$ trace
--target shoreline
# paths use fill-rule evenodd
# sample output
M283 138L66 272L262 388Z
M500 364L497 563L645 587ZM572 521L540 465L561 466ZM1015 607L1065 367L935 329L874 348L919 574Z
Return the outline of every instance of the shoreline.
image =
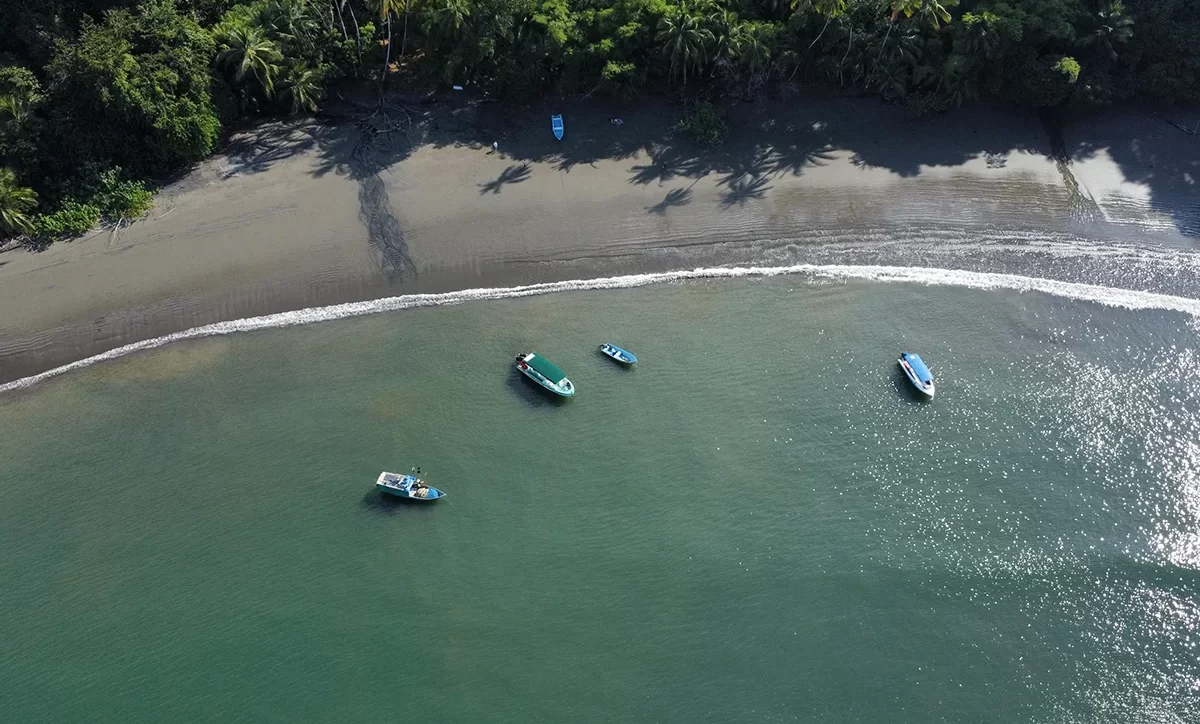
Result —
M352 126L304 121L263 126L233 137L226 149L162 191L151 214L119 234L103 232L41 252L9 251L0 256L0 384L140 341L229 320L381 298L727 265L932 261L947 248L1033 236L1055 239L1150 240L1158 247L1186 251L1200 231L1191 178L1200 176L1197 142L1150 115L1115 114L1066 124L1065 139L1072 164L1056 163L1048 136L1035 115L977 108L915 122L899 109L870 99L814 98L798 102L733 106L729 141L719 149L702 149L672 135L674 109L653 102L634 110L601 104L554 104L566 117L567 136L560 145L550 134L546 107L517 112L469 102L423 106L413 142L380 149L368 161L354 152L358 133ZM924 257L913 259L904 239L923 239ZM490 153L490 137L500 142L500 153ZM606 122L615 115L626 121L620 128Z
M475 302L525 298L567 292L629 289L673 282L765 278L794 275L841 281L901 282L934 286L953 286L985 290L1007 289L1022 292L1038 292L1132 310L1157 310L1175 312L1200 319L1200 300L1156 293L1112 289L1085 284L983 272L969 272L920 267L850 266L801 264L785 267L717 267L549 282L509 287L478 288L431 294L413 294L295 310L213 323L134 342L24 377L0 383L0 393L23 389L75 370L177 342L327 322L397 311Z

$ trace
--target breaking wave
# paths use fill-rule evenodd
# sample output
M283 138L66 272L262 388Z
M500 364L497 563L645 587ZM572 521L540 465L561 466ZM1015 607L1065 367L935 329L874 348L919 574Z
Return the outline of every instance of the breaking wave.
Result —
M25 388L53 377L98 363L179 341L267 329L288 327L406 309L439 306L469 302L517 298L571 291L630 288L677 281L805 275L813 278L907 283L991 290L1031 291L1133 310L1162 310L1179 312L1200 320L1200 300L1185 297L1009 274L920 267L820 264L806 264L779 266L747 267L719 267L542 283L503 288L481 288L434 294L415 294L311 308L214 323L126 345L34 375L0 385L0 393Z

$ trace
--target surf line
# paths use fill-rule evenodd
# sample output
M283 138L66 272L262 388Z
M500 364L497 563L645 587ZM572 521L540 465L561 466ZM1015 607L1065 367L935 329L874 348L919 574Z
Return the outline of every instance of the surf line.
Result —
M141 351L157 348L174 342L260 330L296 326L406 309L545 295L559 292L632 288L676 281L805 275L821 279L911 283L938 286L956 286L984 290L1031 291L1133 310L1162 310L1179 312L1200 319L1200 300L1163 294L1024 276L937 268L858 265L797 264L786 266L760 267L717 267L543 283L501 288L480 288L433 294L414 294L310 308L214 323L129 344L46 371L0 385L0 393L27 387L62 374Z

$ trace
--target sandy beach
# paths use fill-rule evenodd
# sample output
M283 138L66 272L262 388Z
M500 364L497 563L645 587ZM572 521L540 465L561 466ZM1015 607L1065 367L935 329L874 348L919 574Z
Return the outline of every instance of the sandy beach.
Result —
M212 322L306 307L404 294L737 263L850 260L911 265L903 241L916 238L969 245L990 239L1065 238L1140 239L1185 249L1200 235L1200 142L1178 126L1192 126L1200 117L1129 112L1066 122L1059 140L1034 113L974 108L920 121L876 100L820 97L731 107L729 140L717 149L696 146L672 131L679 110L652 102L634 108L594 103L550 104L518 111L464 100L419 106L410 133L363 155L359 129L327 119L274 123L234 135L225 150L163 189L149 216L120 231L104 231L39 252L12 250L0 254L0 383L129 343ZM558 143L548 129L551 111L564 113L567 137ZM937 264L935 244L926 246L924 263Z

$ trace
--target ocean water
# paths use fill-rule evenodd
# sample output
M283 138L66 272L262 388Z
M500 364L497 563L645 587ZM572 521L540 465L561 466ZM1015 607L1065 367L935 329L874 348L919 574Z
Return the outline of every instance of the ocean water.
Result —
M0 396L0 719L15 722L792 722L1197 722L1200 717L1200 338L1189 299L1054 287L946 280L984 288L862 281L847 273L715 279L434 306L299 327L184 341L88 367ZM379 470L415 466L450 496L432 505L383 500L372 488ZM548 397L513 370L512 355L535 348L569 372L579 391L572 401ZM919 350L938 376L938 399L922 402L908 391L894 364L900 350ZM622 370L595 352L602 340L625 345L642 359L637 369Z

